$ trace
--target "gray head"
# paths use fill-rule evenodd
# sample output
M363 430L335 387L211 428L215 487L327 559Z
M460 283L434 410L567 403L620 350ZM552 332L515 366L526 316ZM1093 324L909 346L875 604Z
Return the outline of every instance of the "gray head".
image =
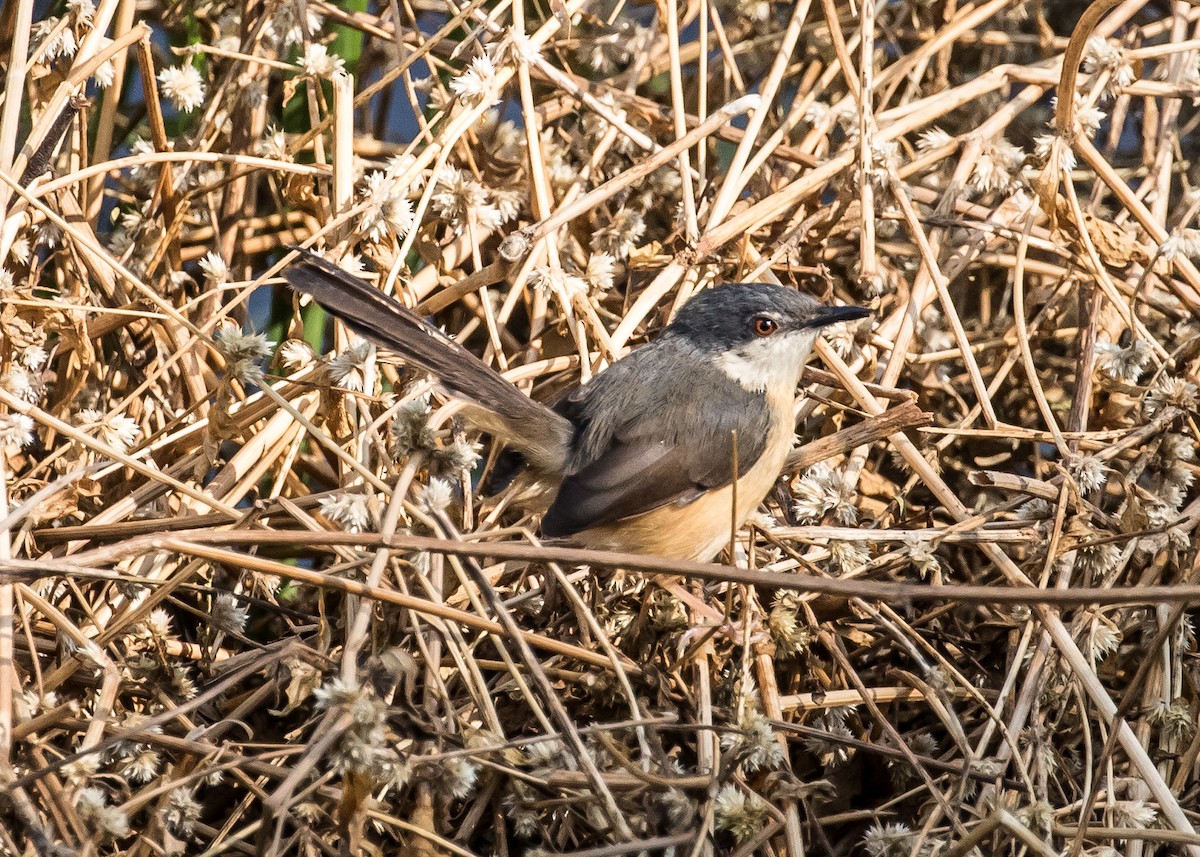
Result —
M820 329L833 323L865 318L870 312L857 306L828 306L807 295L791 289L768 284L752 283L720 286L700 293L687 303L664 332L664 339L673 340L712 358L734 380L748 389L761 390L778 385L794 387L800 370Z
M820 328L836 322L860 319L870 314L867 310L856 306L828 306L807 295L792 289L769 284L747 283L720 286L700 292L684 306L664 332L665 336L680 336L701 351L721 352L757 341L798 334L815 335Z

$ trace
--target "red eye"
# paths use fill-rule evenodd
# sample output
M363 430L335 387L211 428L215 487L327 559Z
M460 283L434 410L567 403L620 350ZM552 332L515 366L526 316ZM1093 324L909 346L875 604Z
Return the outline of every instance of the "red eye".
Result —
M755 334L761 337L766 337L775 333L778 329L778 323L772 318L765 316L759 316L753 319L752 325Z

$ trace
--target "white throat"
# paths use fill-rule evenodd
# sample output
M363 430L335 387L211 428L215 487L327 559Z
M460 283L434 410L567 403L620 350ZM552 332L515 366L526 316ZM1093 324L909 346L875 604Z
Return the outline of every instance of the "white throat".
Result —
M793 395L801 372L816 337L816 331L801 331L751 342L730 350L718 356L715 361L725 374L750 392L765 392L769 395Z

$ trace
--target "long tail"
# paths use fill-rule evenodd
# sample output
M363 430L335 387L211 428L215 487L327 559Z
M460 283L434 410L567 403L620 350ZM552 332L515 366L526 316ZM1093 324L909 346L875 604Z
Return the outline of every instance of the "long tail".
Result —
M282 272L290 288L309 295L356 333L382 347L392 351L407 362L437 377L448 390L473 405L477 422L488 431L501 433L508 442L522 450L539 471L562 472L574 432L571 423L559 414L524 395L488 365L398 301L315 254L300 249L301 257Z

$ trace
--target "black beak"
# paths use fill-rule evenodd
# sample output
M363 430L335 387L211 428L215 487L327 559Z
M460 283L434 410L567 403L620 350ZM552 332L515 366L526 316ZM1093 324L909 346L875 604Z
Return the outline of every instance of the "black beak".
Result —
M855 306L822 306L817 311L804 326L811 328L821 328L839 322L858 320L866 317L872 314L866 308Z

